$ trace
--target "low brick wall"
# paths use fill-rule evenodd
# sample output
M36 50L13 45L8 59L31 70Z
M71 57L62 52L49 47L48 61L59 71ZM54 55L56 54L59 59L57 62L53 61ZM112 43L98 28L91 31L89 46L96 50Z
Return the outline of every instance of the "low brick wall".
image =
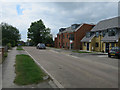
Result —
M2 58L4 54L4 48L0 48L0 64L1 64L3 59Z
M2 62L2 48L0 48L0 65Z

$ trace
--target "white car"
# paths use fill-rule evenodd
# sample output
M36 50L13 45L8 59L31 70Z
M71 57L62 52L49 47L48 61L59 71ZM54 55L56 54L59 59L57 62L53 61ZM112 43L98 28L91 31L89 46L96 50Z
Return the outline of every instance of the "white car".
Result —
M39 44L35 47L38 49L46 49L46 48L45 44L41 43L37 43Z

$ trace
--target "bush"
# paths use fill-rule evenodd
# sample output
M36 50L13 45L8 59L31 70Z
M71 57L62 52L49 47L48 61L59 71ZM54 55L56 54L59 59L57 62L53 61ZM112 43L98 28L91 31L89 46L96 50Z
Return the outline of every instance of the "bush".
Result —
M7 45L8 49L11 49L11 43L8 43Z
M4 54L4 57L7 57L8 55L6 51Z

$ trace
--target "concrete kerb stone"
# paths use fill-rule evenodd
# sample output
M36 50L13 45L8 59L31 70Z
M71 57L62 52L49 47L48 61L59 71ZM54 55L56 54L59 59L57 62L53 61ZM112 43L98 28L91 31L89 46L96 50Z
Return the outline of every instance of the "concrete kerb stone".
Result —
M45 73L49 75L51 79L53 80L48 83L51 85L52 88L65 88L45 68L43 68L43 66L40 63L38 63L36 59L33 58L27 51L24 49L26 53L36 62L37 65L39 65L40 67ZM55 83L53 84L52 81ZM54 85L54 84L56 84ZM55 86L56 85L56 86Z

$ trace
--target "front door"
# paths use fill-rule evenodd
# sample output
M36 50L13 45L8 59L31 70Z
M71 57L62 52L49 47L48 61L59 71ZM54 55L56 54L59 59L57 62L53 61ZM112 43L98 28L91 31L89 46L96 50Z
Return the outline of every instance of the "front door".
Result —
M109 51L109 43L106 43L106 53L110 52Z
M87 49L89 52L89 43L87 43Z
M74 49L74 43L71 43L71 49Z

